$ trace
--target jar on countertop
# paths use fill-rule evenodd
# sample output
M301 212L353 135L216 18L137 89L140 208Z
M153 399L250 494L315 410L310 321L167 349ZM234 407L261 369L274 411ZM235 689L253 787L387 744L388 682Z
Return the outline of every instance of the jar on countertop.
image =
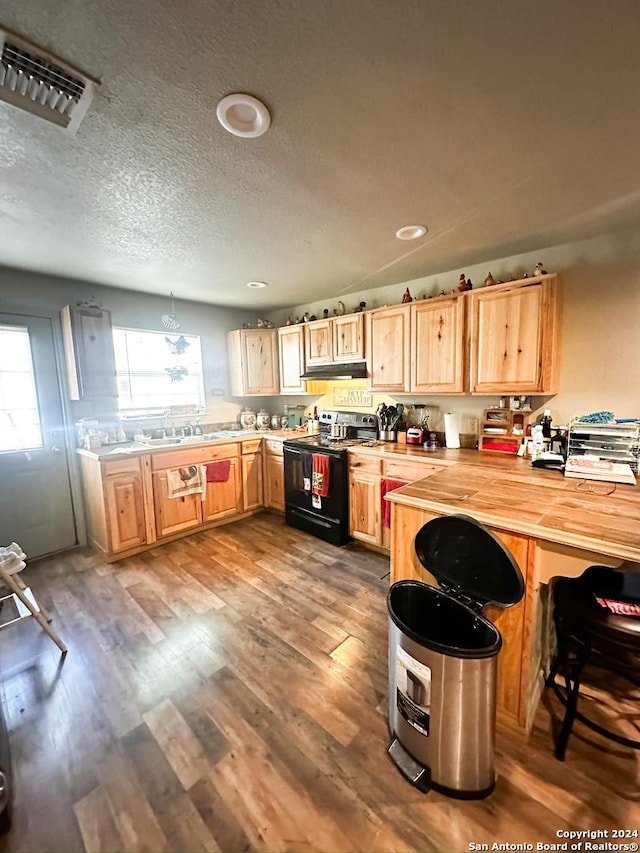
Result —
M240 422L242 429L257 429L257 424L256 415L251 409L247 408L240 412Z
M277 414L273 414L270 419L270 423L271 429L275 430L280 429L281 423L281 417Z
M257 422L257 429L262 430L267 430L270 428L271 420L271 416L264 407L258 412L256 420Z

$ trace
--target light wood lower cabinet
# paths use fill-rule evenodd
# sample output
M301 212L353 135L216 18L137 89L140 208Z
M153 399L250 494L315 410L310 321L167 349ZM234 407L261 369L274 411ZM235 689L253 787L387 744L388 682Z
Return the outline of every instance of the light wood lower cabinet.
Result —
M259 438L213 445L172 448L134 457L100 458L80 450L79 454L89 541L110 559L116 559L142 551L154 544L245 515L266 506L284 512L284 479L282 442L268 439ZM221 461L229 462L228 476L220 482L207 482L205 499L198 493L170 499L167 472L172 469Z
M390 550L390 528L383 525L382 484L384 479L392 479L408 483L431 475L442 469L439 466L418 460L391 460L351 451L349 455L349 470L350 534L353 538L386 550Z
M153 504L151 491L150 456L145 455L137 457L116 460L98 459L81 455L80 461L85 501L85 510L89 541L105 554L118 554L150 545L155 541L155 527L153 519Z
M154 505L157 537L166 537L223 518L239 514L242 510L240 498L241 491L238 442L219 445L173 449L169 452L155 454L152 459ZM220 462L230 463L227 479L221 482L207 482L205 500L200 493L176 497L169 497L167 470L191 465L200 466Z
M263 504L263 455L261 451L261 439L244 442L242 446L241 466L242 474L242 502L243 510L247 511L260 508Z
M373 545L380 546L382 542L381 515L381 459L355 454L349 454L349 492L350 534L353 538Z
M269 508L284 512L285 508L284 481L284 459L282 442L265 439L264 444L264 505Z
M168 536L188 529L200 526L202 522L202 500L200 495L193 494L174 498L169 497L169 490L166 470L153 473L153 489L156 529L158 538Z

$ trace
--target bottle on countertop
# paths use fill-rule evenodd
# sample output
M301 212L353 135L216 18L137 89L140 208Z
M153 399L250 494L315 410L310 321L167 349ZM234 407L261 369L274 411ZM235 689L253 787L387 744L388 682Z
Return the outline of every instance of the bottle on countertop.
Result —
M193 434L196 435L202 435L203 433L202 427L201 427L199 418L197 418L193 429Z
M541 420L542 434L544 438L551 438L551 433L552 421L550 409L545 409L544 414Z
M542 424L536 424L533 429L531 455L533 461L542 459L544 448L544 440Z

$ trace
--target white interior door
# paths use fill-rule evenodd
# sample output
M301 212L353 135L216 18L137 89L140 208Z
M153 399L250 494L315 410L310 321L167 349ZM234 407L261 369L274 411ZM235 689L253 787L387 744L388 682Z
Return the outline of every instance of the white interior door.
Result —
M30 559L75 546L77 539L71 492L63 415L51 320L46 318L0 314L0 546L17 540Z

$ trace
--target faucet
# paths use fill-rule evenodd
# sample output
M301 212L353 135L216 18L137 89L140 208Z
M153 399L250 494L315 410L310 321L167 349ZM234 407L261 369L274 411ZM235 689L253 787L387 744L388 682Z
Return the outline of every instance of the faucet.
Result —
M176 434L175 427L171 410L167 410L164 414L164 431L166 436L167 431L167 427L171 426L170 427L170 433L174 438Z
M191 423L188 423L183 429L183 435L186 436L193 436L194 432L193 427Z

